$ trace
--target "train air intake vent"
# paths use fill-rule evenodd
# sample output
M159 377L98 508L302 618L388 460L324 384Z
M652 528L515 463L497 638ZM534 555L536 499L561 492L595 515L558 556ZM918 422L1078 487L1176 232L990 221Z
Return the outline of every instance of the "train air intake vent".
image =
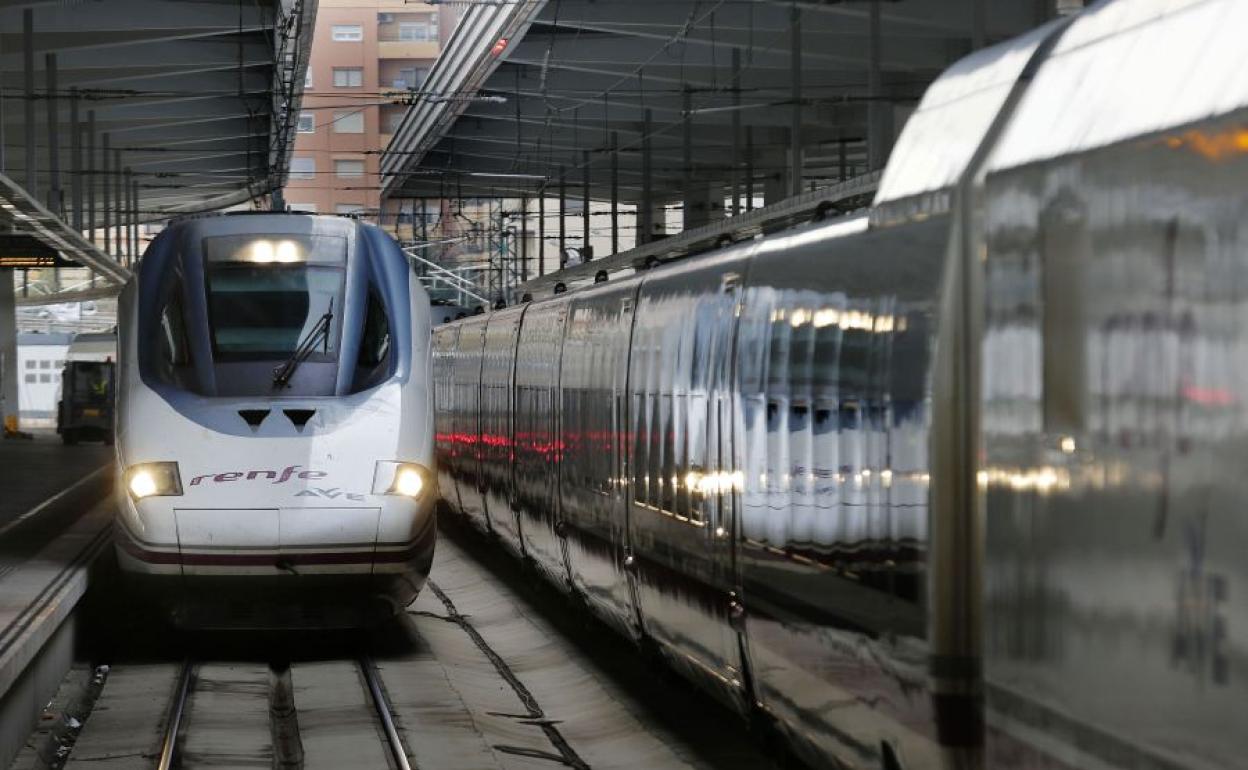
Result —
M270 409L241 409L237 411L241 418L252 428L253 432L257 431L263 421L270 413Z
M283 412L290 420L297 430L301 432L309 420L315 415L315 409L284 409Z

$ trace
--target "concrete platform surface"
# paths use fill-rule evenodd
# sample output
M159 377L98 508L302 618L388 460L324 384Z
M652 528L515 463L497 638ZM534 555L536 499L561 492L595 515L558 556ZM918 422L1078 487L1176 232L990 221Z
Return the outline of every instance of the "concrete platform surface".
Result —
M113 461L114 454L113 447L94 443L64 446L54 432L45 431L36 433L32 440L14 439L0 440L0 528L41 503Z

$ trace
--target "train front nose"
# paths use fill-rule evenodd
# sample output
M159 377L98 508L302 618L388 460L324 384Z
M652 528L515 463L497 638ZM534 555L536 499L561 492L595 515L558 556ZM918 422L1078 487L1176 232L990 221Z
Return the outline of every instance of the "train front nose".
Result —
M197 463L182 463L180 494L158 494L168 490L151 463L123 471L125 513L118 543L127 571L181 578L165 582L166 593L174 593L197 614L191 625L305 625L300 614L312 606L320 616L337 608L381 602L375 609L392 611L409 603L420 588L432 557L434 535L432 474L418 464L354 459L265 466L256 462L226 468ZM238 619L240 607L251 617ZM359 621L355 617L342 620L345 625ZM148 481L137 473L156 477Z

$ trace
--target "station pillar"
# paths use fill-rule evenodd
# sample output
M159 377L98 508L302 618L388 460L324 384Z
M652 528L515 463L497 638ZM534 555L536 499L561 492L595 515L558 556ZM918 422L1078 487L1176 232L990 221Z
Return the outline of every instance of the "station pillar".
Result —
M18 429L19 402L18 397L18 362L17 349L16 296L12 270L0 270L0 415L3 419L4 434L14 434Z
M648 205L644 202L639 202L637 206L637 244L648 243L666 237L666 209L664 203L660 201L652 201Z
M683 229L687 230L713 223L724 217L724 198L722 186L716 183L701 183L694 181L687 186L684 193L683 210Z

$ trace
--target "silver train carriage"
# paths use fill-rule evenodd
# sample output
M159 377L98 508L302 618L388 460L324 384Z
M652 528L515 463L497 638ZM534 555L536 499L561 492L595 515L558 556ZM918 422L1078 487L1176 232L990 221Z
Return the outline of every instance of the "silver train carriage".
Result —
M435 537L429 301L394 241L379 229L349 219L291 214L246 214L188 218L174 222L153 241L121 296L117 438L118 508L117 551L122 569L170 597L182 621L281 625L306 621L357 622L360 608L391 610L409 603L422 586L431 563Z
M1247 3L1134 1L1106 4L968 57L933 84L900 138L869 214L776 235L435 330L434 371L443 498L461 516L491 533L619 631L649 646L742 714L764 715L815 766L878 768L1238 768L1248 754L1248 559L1248 518L1238 512L1248 489L1248 267L1248 69L1235 30L1248 28Z

